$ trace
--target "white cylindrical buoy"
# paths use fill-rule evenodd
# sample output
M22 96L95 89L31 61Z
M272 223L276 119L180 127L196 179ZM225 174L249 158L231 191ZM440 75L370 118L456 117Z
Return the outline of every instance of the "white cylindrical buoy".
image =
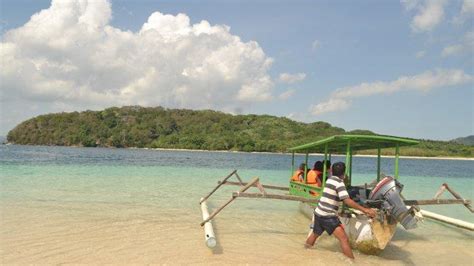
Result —
M456 226L465 229L472 231L474 231L474 224L457 219L445 216L431 212L424 210L420 210L421 214L425 217L439 221Z
M213 228L212 223L212 221L209 221L204 224L205 239L206 245L210 248L214 248L217 244L216 238L215 237ZM209 216L209 214L207 204L204 200L201 204L201 208L203 220L206 220Z

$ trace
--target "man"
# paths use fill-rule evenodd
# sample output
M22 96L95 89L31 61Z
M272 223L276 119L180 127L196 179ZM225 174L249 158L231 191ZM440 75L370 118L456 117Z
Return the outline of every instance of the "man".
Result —
M365 208L350 199L343 181L345 177L345 164L341 162L333 163L332 170L332 176L327 179L323 194L314 212L314 219L313 228L309 233L306 242L305 247L308 248L313 246L317 238L325 231L330 235L333 234L339 240L343 253L348 257L352 259L354 258L351 247L350 247L348 238L340 221L337 215L340 202L344 202L349 207L360 210L370 217L375 217L376 213L375 211L369 208Z

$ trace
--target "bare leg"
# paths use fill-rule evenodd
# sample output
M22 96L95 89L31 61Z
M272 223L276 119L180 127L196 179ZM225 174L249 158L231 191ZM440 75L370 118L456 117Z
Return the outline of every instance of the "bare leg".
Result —
M354 256L351 248L349 242L348 238L342 226L338 226L333 233L335 237L339 240L342 250L343 254L352 259L354 259Z
M306 240L305 247L308 248L312 247L319 236L320 235L315 234L312 229L311 231L310 229L310 232L309 232Z

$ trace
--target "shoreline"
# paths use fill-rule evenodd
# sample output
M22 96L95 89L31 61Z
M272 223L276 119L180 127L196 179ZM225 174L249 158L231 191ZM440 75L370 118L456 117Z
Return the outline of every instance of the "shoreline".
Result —
M148 148L128 147L124 148L110 147L94 147L72 146L66 146L44 145L28 145L18 144L6 143L2 145L9 146L13 145L22 146L33 146L56 147L85 148L95 148L118 149L129 149L159 151L175 151L198 152L227 153L254 154L279 155L291 155L291 153L283 152L258 152L254 151L250 152L241 151L219 150L212 150L190 149L166 148ZM400 155L399 158L404 159L434 160L447 160L474 161L474 157L450 157L442 156L434 157L416 156L412 156ZM357 154L352 156L354 157L377 158L377 155L365 154ZM320 153L310 153L309 156L324 156L324 154ZM381 155L381 158L394 158L394 155ZM330 156L340 157L344 157L344 154L334 154ZM294 153L297 155L305 155L302 153Z
M141 149L150 150L177 151L200 152L212 152L229 153L256 154L279 155L291 155L291 153L281 152L254 152L234 151L212 150L185 149L158 148L125 148L128 149ZM445 157L441 156L437 157L412 156L404 156L400 155L399 158L406 159L423 159L428 160L432 159L437 160L459 160L474 161L474 158L466 157ZM352 157L358 157L377 158L377 155L363 154L357 154ZM324 154L320 153L310 153L309 156L324 156ZM394 155L381 155L381 158L394 158ZM331 157L345 157L345 155L341 154L332 154ZM305 155L302 153L295 153L295 155Z

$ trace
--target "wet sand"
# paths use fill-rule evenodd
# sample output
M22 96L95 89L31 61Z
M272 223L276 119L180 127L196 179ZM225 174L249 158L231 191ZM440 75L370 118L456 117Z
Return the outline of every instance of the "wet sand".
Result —
M260 204L248 206L248 201L237 207L230 207L225 214L215 220L214 224L218 245L213 251L205 247L203 231L199 224L199 210L188 212L182 209L149 207L125 206L102 204L89 206L73 203L59 205L54 202L45 202L40 204L36 203L30 206L12 203L1 207L1 227L0 232L1 264L75 264L79 263L112 264L245 264L279 264L284 265L323 264L344 265L352 262L344 257L335 238L325 235L318 241L315 248L306 250L303 246L309 220L295 209L282 213L280 209L266 208ZM417 229L408 232L399 227L393 240L379 256L368 256L355 251L355 264L374 265L441 265L471 265L474 261L474 234L458 229L427 221Z

